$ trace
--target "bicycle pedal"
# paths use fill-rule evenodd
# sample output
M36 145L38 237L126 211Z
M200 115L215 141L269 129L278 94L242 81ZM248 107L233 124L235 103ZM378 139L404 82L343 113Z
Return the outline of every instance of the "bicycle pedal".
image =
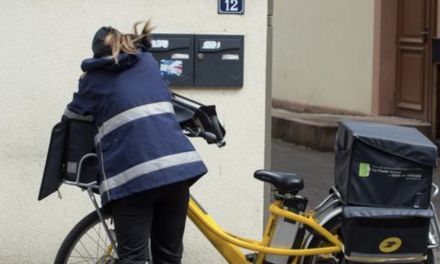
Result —
M247 261L251 262L252 263L254 262L256 257L256 253L249 253L251 254L246 254L245 256Z

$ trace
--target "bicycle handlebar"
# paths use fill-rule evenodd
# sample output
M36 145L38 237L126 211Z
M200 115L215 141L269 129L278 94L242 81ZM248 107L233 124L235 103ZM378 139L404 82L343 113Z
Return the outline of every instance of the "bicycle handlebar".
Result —
M188 131L190 136L195 137L200 137L204 139L205 139L208 144L215 144L220 148L225 146L226 144L226 142L222 140L219 140L219 137L215 135L216 134L204 130L200 128L199 127L198 131L195 131L189 127L185 127L185 130Z
M217 141L219 142L223 141L224 136L222 132L220 127L220 123L217 116L211 116L212 126L213 129L216 137L217 137Z
M204 131L200 131L197 135L205 139L209 145L210 144L217 143L217 138L215 134L208 132Z

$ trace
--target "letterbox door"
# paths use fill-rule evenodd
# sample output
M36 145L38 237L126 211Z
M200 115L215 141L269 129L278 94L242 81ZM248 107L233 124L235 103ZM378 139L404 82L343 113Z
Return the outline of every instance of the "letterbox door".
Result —
M157 61L159 65L161 73L171 86L194 86L194 35L184 34L153 34L152 47L150 51Z
M195 86L218 86L241 87L243 86L244 36L240 35L196 35L195 39L196 43L195 77Z

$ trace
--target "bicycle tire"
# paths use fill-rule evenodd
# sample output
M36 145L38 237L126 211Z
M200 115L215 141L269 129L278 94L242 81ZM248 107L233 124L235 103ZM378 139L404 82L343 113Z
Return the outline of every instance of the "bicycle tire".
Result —
M89 256L84 256L88 259L96 259L96 263L100 263L99 261L100 257L98 252L95 257L88 251L93 249L89 249L81 242L92 229L97 233L96 227L103 231L103 228L101 228L101 222L98 215L96 211L93 211L86 216L79 222L75 226L69 233L62 243L57 253L54 264L67 264L71 261L73 262L77 262L79 257L72 255L78 243L80 243ZM98 240L98 249L104 249L110 244L109 240L101 240L101 236ZM109 215L102 211L101 212L103 215L104 219L109 220L111 219ZM103 246L100 247L100 242L103 242ZM105 232L103 232L105 236L107 238ZM108 242L107 246L104 244ZM113 255L112 258L116 258ZM98 235L101 233L100 231Z
M341 228L341 215L338 215L325 224L323 227L328 230L333 234L338 233L338 236L341 237L340 226ZM320 262L317 261L318 255L312 256L307 256L302 259L302 264L314 264L321 263L330 264L327 260ZM320 236L314 236L310 242L307 248L318 248L322 246L324 241ZM427 254L427 259L424 264L435 264L434 254L432 249L428 249ZM339 262L335 262L332 264L344 264L348 263L344 259L342 251L341 253L336 254L335 259L339 258Z

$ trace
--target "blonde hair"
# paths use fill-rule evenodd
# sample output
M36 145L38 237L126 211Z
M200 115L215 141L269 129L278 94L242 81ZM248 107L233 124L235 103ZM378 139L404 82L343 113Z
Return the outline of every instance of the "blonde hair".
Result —
M154 28L151 25L151 20L146 20L148 21L144 21L136 22L133 26L133 33L124 34L116 30L112 30L107 36L105 40L104 44L110 46L112 51L111 57L118 63L118 55L122 52L126 53L133 54L137 53L138 48L138 44L143 42L144 39L151 40L151 33ZM144 24L140 33L138 30L139 26Z

